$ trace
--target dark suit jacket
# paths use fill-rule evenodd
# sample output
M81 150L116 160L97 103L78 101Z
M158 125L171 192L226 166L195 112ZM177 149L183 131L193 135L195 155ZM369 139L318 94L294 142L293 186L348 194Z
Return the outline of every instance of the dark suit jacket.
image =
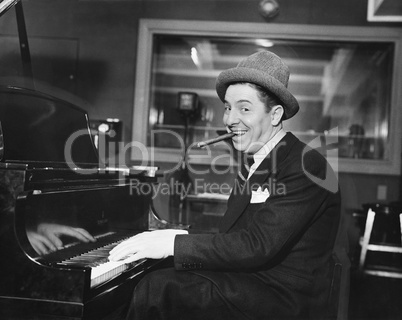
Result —
M264 319L286 317L304 318L316 311L324 300L328 286L327 277L329 262L337 232L340 213L340 198L337 181L334 173L323 156L316 151L309 149L292 134L288 132L248 181L243 193L234 188L228 202L227 209L218 234L193 234L176 236L174 254L175 269L180 270L189 270L207 278L215 284L230 306L252 319ZM260 186L269 190L270 195L266 201L261 203L250 203L252 193Z

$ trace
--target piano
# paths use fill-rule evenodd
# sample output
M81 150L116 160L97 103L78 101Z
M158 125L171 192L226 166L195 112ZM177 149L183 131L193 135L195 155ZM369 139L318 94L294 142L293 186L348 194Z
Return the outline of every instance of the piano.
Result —
M163 225L163 221L155 221L151 208L152 184L157 182L157 168L144 166L122 167L108 167L100 161L90 132L87 113L75 105L34 90L10 86L1 86L0 92L0 319L103 319L130 299L133 289L143 275L159 265L162 261L152 260L143 260L135 263L107 262L108 252L118 243L140 232ZM78 238L72 231L87 235L92 238ZM53 247L48 242L57 243Z
M173 225L157 218L152 205L152 184L157 183L158 173L156 167L144 166L110 166L101 159L93 141L87 113L74 102L37 90L32 68L22 5L19 0L0 0L0 16L10 9L15 7L24 82L0 83L0 314L0 319L108 319L131 298L133 289L143 275L155 268L162 267L166 260L161 261L146 259L133 263L109 262L107 258L110 250L120 242L140 232L152 229L182 227Z

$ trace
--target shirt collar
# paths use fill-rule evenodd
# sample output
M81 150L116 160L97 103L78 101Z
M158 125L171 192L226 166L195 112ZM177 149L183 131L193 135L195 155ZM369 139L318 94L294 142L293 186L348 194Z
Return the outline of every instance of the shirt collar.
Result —
M253 155L254 161L252 168L258 168L258 167L261 163L267 156L272 150L283 138L286 134L282 127L274 136Z

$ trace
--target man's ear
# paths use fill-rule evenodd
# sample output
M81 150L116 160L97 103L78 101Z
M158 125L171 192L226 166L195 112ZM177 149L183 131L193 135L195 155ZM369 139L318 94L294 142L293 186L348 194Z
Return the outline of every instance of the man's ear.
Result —
M280 124L281 122L282 117L284 113L284 110L282 106L280 105L275 105L277 106L273 106L271 110L271 122L273 126L276 126Z

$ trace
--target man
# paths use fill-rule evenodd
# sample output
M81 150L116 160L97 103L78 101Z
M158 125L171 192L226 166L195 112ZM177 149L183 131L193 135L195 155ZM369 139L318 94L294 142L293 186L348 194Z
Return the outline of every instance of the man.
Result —
M117 260L130 256L130 260L173 256L174 267L155 271L146 276L136 287L127 319L282 319L316 317L326 298L328 266L338 227L340 207L340 199L335 176L325 159L316 151L309 149L292 134L283 131L282 122L296 114L299 108L297 101L287 89L289 70L280 58L271 52L264 51L253 54L242 61L236 67L222 72L217 79L216 87L219 98L224 102L225 111L223 120L228 132L235 132L232 140L234 148L242 152L246 161L250 157L255 162L247 165L235 182L219 232L215 234L189 234L185 231L173 230L163 230L143 233L124 242L111 251L110 260Z

